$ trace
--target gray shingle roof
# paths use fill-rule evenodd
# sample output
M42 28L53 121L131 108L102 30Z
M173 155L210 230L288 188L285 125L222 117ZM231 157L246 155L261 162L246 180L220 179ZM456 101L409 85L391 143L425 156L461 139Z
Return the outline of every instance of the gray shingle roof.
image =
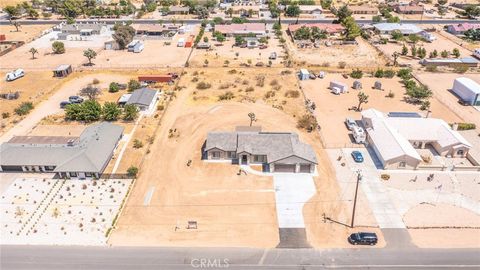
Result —
M313 163L317 163L316 156L311 146L300 142L297 134L293 133L280 133L258 132L212 132L207 135L206 151L216 148L226 151L236 151L237 153L246 152L255 155L267 155L267 162L270 163L289 157L294 156L304 159Z
M155 97L157 90L152 89L148 88L141 88L134 91L129 99L126 104L130 104L139 105L149 106L152 102Z
M108 162L115 147L123 132L124 128L107 122L103 122L87 127L80 136L79 140L75 142L71 147L64 144L28 144L6 143L0 145L0 165L15 166L35 165L42 166L56 166L55 172L94 172L101 173Z

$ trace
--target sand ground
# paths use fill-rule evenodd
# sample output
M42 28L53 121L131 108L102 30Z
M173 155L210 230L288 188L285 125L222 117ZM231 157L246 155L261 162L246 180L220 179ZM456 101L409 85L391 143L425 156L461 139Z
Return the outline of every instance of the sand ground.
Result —
M444 73L419 73L415 75L420 79L422 83L428 86L434 93L434 97L438 100L445 104L448 108L454 112L466 122L470 122L475 123L477 127L480 127L480 112L471 106L464 106L457 103L458 99L455 95L451 90L453 86L454 80L459 77L466 77L471 79L475 81L480 84L480 74L466 74Z
M384 66L387 62L385 58L373 47L366 41L360 38L357 38L358 45L333 45L329 47L323 45L319 48L298 48L292 41L290 37L284 34L287 38L287 47L292 56L293 60L303 67L308 66L319 66L330 67L338 69L339 62L345 62L347 68L351 68L358 67L364 69L371 69L380 66Z
M110 240L110 244L115 245L233 246L274 247L279 242L272 178L250 175L237 176L238 168L230 164L214 163L206 163L200 160L202 145L208 132L214 130L233 130L236 125L248 125L249 121L247 114L253 111L257 117L256 125L261 125L265 131L295 131L299 133L301 140L312 145L318 154L319 162L319 177L315 178L318 194L305 206L304 213L309 241L315 246L347 246L345 239L349 231L344 225L323 223L322 212L329 213L331 218L338 220L344 219L348 212L343 210L345 206L341 202L331 203L338 200L338 186L326 155L320 147L318 135L297 130L293 111L302 111L302 102L290 104L290 107L301 107L282 111L260 101L233 100L221 102L217 100L193 99L195 88L190 82L194 72L189 71L180 83L181 89L165 114L159 130L155 135L155 141L140 170L140 174L124 212ZM186 230L186 224L190 219L198 222L199 230ZM255 76L257 69L243 69L247 77ZM210 76L210 70L205 69L203 76ZM209 80L216 88L220 82ZM169 139L169 130L176 130L173 134ZM186 165L188 160L192 160L191 166ZM260 95L266 90L258 89ZM152 192L151 200L147 199Z
M361 113L348 109L358 105L358 100L357 95L359 91L350 88L349 93L337 95L332 94L328 88L330 81L337 81L342 82L351 87L355 79L350 78L344 79L340 74L330 73L323 79L301 81L301 84L307 97L317 104L315 113L322 129L322 133L326 148L339 148L352 147L352 139L344 123L346 117L350 117L357 120L361 119ZM424 114L425 112L420 111L419 106L407 103L403 99L405 90L398 78L386 79L380 79L372 77L365 77L359 80L363 83L363 90L369 97L368 103L362 105L362 109L374 108L383 112L400 111L418 112ZM461 119L440 102L432 98L431 101L431 116L443 119L448 122L460 121ZM371 88L376 80L382 81L384 91L374 90ZM395 94L393 98L386 97L390 91Z
M5 34L7 41L23 41L27 43L41 36L42 32L53 27L53 25L49 24L43 25L23 25L19 28L19 32L17 32L15 27L11 25L0 25L0 33Z

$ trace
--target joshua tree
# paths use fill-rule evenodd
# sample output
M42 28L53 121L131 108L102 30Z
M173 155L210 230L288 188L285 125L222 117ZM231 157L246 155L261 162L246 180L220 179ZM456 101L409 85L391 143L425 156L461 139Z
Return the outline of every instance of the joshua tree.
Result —
M250 126L252 126L252 123L255 121L257 121L256 116L253 112L249 113L248 114L248 115L250 119Z
M16 28L16 32L19 32L19 28L21 28L21 26L20 22L19 22L15 20L10 20L11 25L12 25Z
M38 52L38 50L32 47L29 51L32 55L32 59L35 59L35 54L39 53Z
M357 96L359 102L357 107L357 111L361 111L361 105L364 104L368 103L368 98L370 97L363 92L359 92Z
M394 52L392 56L393 56L394 60L393 65L395 66L399 65L398 64L397 60L399 55L398 56L398 52Z

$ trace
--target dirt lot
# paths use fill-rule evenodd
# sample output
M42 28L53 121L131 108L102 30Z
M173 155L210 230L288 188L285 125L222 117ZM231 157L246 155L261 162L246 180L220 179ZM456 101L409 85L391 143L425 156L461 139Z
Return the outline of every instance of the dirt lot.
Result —
M19 32L16 32L15 26L7 25L0 25L0 33L5 34L7 41L20 41L29 42L35 38L39 37L42 33L44 31L53 27L52 23L45 25L23 25L19 28Z
M339 62L345 62L347 68L361 67L366 68L370 68L384 65L387 63L383 56L367 42L360 38L357 39L358 45L333 45L329 47L323 45L319 48L298 48L292 41L290 37L284 34L286 36L288 49L291 54L294 61L303 66L320 66L336 68L338 69Z
M190 85L177 92L177 99L171 104L164 117L160 129L155 135L155 140L142 168L134 189L116 229L110 239L110 243L116 245L227 246L274 247L279 243L272 178L249 175L237 176L238 168L229 164L207 163L200 160L202 145L208 132L214 130L233 130L235 126L249 124L248 112L254 112L258 120L255 124L269 131L295 131L299 133L301 140L312 145L316 150L319 160L319 177L315 177L318 194L308 203L304 210L305 221L309 240L314 246L345 246L345 237L349 232L344 226L336 224L326 224L321 221L321 212L331 213L331 218L337 218L337 213L344 211L342 203L331 203L338 199L338 187L325 153L319 147L319 139L317 135L296 130L296 121L293 115L295 111L303 111L302 101L290 102L289 109L281 110L272 108L269 103L259 99L255 102L234 98L233 100L220 102L214 98L205 99L197 97L201 94L211 97L215 95L219 82L211 77L218 76L220 69L203 69L205 73L195 75L212 83L212 89L197 91L191 81L194 71L188 70L187 75L182 78L181 86ZM251 68L244 71L246 78L254 78L260 70ZM185 228L190 219L198 222L199 230L189 230ZM267 92L266 87L258 87L251 95L262 96ZM277 75L268 77L282 80L282 76ZM261 73L269 74L267 69L261 69ZM285 82L294 81L294 77L289 77ZM192 160L191 166L186 165L188 160ZM170 130L176 130L170 135Z
M271 37L268 41L268 48L264 49L254 48L241 48L237 46L233 46L235 42L235 38L230 37L220 46L212 46L211 50L206 50L198 49L194 50L190 63L190 67L200 67L204 65L206 60L208 60L208 66L213 67L220 67L225 66L225 61L228 61L228 67L238 67L242 65L249 64L248 61L251 61L250 65L256 65L259 61L266 65L269 63L269 57L271 53L276 52L277 54L277 60L272 60L272 65L278 66L282 60L283 53L283 49L280 45L279 40L275 38L271 34ZM212 31L204 34L209 40L213 40L212 35ZM220 44L217 42L210 42L213 44Z
M477 127L480 127L480 112L471 106L463 106L458 103L458 98L451 91L452 86L455 79L459 77L466 77L472 79L480 84L480 74L466 74L444 73L419 73L415 75L420 79L422 83L428 86L434 93L434 97L443 103L451 110L455 113L466 122L470 122L475 123Z
M426 48L427 56L436 49L438 53L438 57L441 57L440 54L444 49L451 53L454 48L459 49L460 53L460 57L470 57L472 54L472 52L456 43L445 37L438 32L434 33L437 38L436 40L430 43L421 41L416 44L417 49L421 47ZM397 43L377 44L376 46L387 55L390 56L396 52L400 53L402 49L404 42L399 42ZM418 68L422 66L419 63L420 59L410 57L411 53L410 49L411 45L407 43L405 43L409 51L408 56L401 56L397 59L399 64L407 64L413 67Z
M351 87L354 80L353 78L345 79L340 74L330 73L323 79L301 81L301 84L307 97L317 104L315 113L322 129L322 134L327 148L348 147L352 147L352 141L347 133L349 133L344 123L346 117L350 117L357 120L361 118L360 112L347 109L358 105L358 100L357 95L359 91L350 88L349 93L338 95L331 94L328 88L330 81L337 81L342 82ZM419 106L407 103L403 99L405 90L398 78L386 79L380 79L383 85L384 91L373 90L372 87L375 81L380 80L372 77L369 78L365 77L359 80L363 83L363 90L369 97L369 103L362 105L362 109L374 108L383 112L398 111L410 111L424 113L419 110ZM434 98L430 99L431 105L431 116L443 119L448 122L460 121L460 118L452 112L444 105ZM394 98L385 97L390 91L394 94Z

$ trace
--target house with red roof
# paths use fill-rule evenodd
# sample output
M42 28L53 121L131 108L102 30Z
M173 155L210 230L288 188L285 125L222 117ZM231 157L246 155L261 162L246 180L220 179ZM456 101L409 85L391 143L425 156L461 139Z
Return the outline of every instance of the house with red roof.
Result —
M459 24L448 25L447 27L447 31L452 34L457 35L464 35L466 31L473 29L480 29L480 23L476 24L468 23L461 23Z

